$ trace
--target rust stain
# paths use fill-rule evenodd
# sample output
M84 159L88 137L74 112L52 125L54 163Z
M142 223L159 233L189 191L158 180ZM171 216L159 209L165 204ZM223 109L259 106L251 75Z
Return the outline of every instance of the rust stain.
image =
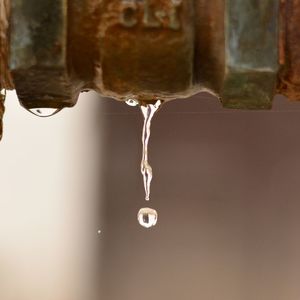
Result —
M93 89L107 96L122 100L129 95L136 93L146 96L152 95L169 99L190 96L204 90L208 90L215 95L220 94L223 87L226 65L225 46L225 33L228 20L225 17L228 6L224 0L207 1L202 0L77 0L68 2L66 21L63 26L67 26L67 62L66 71L70 77L70 83L76 92L86 89ZM293 100L300 100L300 0L280 0L280 12L278 19L280 30L273 49L278 48L279 55L277 60L279 64L277 91ZM15 86L8 68L10 0L0 0L0 83L7 89L11 89ZM251 2L257 16L262 18L264 23L269 23L270 13L266 8L267 2L261 1ZM51 51L54 56L61 52L61 44L53 44ZM46 86L48 73L43 75L44 83L37 82L39 86ZM251 19L245 30L251 32ZM268 30L272 30L278 24L276 20L276 24L272 23ZM267 29L261 39L267 38ZM33 88L29 96L35 97ZM26 81L31 75L26 73ZM48 23L49 28L56 25Z
M286 57L285 49L286 41L286 28L285 24L286 16L286 0L281 0L280 3L280 15L279 20L280 24L279 37L279 64L280 66L284 66L285 65Z
M283 7L281 13L283 17L284 21L282 24L283 30L282 28L281 32L285 32L280 36L280 45L281 53L280 62L282 63L282 67L279 76L278 88L278 92L286 96L291 100L300 100L300 32L299 28L300 20L300 0L287 0L283 2Z

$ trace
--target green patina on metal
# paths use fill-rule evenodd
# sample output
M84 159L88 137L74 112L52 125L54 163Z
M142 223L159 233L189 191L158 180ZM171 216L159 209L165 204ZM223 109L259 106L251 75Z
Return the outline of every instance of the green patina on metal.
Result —
M225 87L223 91L222 98L223 104L226 108L243 109L270 109L272 106L272 101L274 94L275 90L276 78L276 74L269 72L236 72L230 70L226 76Z
M135 96L145 103L157 98L167 101L180 97L185 98L202 91L208 91L218 96L225 108L256 109L270 109L276 90L294 100L300 100L300 54L300 36L299 32L300 8L300 0L101 0L1 0L0 5L0 61L1 85L7 89L16 88L20 101L27 108L41 107L60 108L74 105L80 90L93 89L103 95L124 101L127 97Z
M67 61L67 0L16 0L11 1L10 66L14 82L20 102L27 108L44 107L50 107L57 108L74 105L73 97L74 98L72 85L69 79Z
M276 88L277 74L279 66L278 60L279 26L279 0L226 0L225 13L225 69L223 86L220 93L224 107L248 109L263 109L271 107Z

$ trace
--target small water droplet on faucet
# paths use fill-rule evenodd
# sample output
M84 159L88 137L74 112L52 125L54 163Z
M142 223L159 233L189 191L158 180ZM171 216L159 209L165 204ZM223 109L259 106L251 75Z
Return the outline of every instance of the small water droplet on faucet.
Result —
M49 117L54 115L60 111L62 109L54 108L33 108L28 110L30 111L30 112L35 115L39 117Z
M127 100L126 103L127 105L135 107L133 106L135 106L139 105L139 101L133 98L131 98Z

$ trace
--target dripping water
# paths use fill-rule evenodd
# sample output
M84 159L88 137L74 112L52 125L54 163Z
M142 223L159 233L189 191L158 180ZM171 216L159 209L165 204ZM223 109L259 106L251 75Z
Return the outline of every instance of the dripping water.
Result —
M144 119L143 129L142 134L142 143L143 147L141 165L141 173L142 173L145 192L145 200L148 201L150 200L150 191L151 183L153 176L152 168L149 162L148 148L151 131L151 122L154 115L158 111L162 104L162 100L157 100L155 103L151 104L140 105L140 108L142 112ZM152 227L156 225L158 217L157 210L147 207L140 209L137 215L137 218L140 225L146 228ZM138 100L131 98L125 102L130 106L136 106L140 104Z
M143 178L144 185L145 191L145 200L148 201L150 200L150 191L151 183L153 176L152 168L148 160L148 148L151 131L151 122L154 115L162 105L162 101L158 100L153 104L141 105L140 107L144 118L144 122L142 136L142 140L143 148L141 166L141 171Z
M137 216L139 224L144 227L147 228L149 228L155 226L157 222L158 216L157 211L153 209L146 207L147 208L143 208L139 211Z
M142 173L145 192L145 200L148 201L150 200L150 194L151 182L153 177L153 173L152 168L149 162L148 148L151 131L151 122L153 117L162 105L162 101L158 100L153 104L141 105L140 107L144 118L144 122L142 134L142 143L143 147L141 165L141 173ZM146 207L141 209L138 213L137 218L140 225L146 228L152 227L156 225L158 217L157 211L151 208Z

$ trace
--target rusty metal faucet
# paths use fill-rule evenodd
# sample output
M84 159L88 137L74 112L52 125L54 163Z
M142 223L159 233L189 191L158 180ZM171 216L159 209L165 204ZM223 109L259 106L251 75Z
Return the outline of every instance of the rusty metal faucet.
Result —
M143 102L160 99L165 101L188 97L202 91L208 91L218 96L225 108L260 109L271 109L273 96L278 92L293 100L300 100L300 1L294 0L114 0L0 0L0 80L1 90L15 89L21 104L27 109L44 108L59 109L74 106L81 90L94 90L105 96L124 101L131 97ZM0 104L0 115L4 110Z

